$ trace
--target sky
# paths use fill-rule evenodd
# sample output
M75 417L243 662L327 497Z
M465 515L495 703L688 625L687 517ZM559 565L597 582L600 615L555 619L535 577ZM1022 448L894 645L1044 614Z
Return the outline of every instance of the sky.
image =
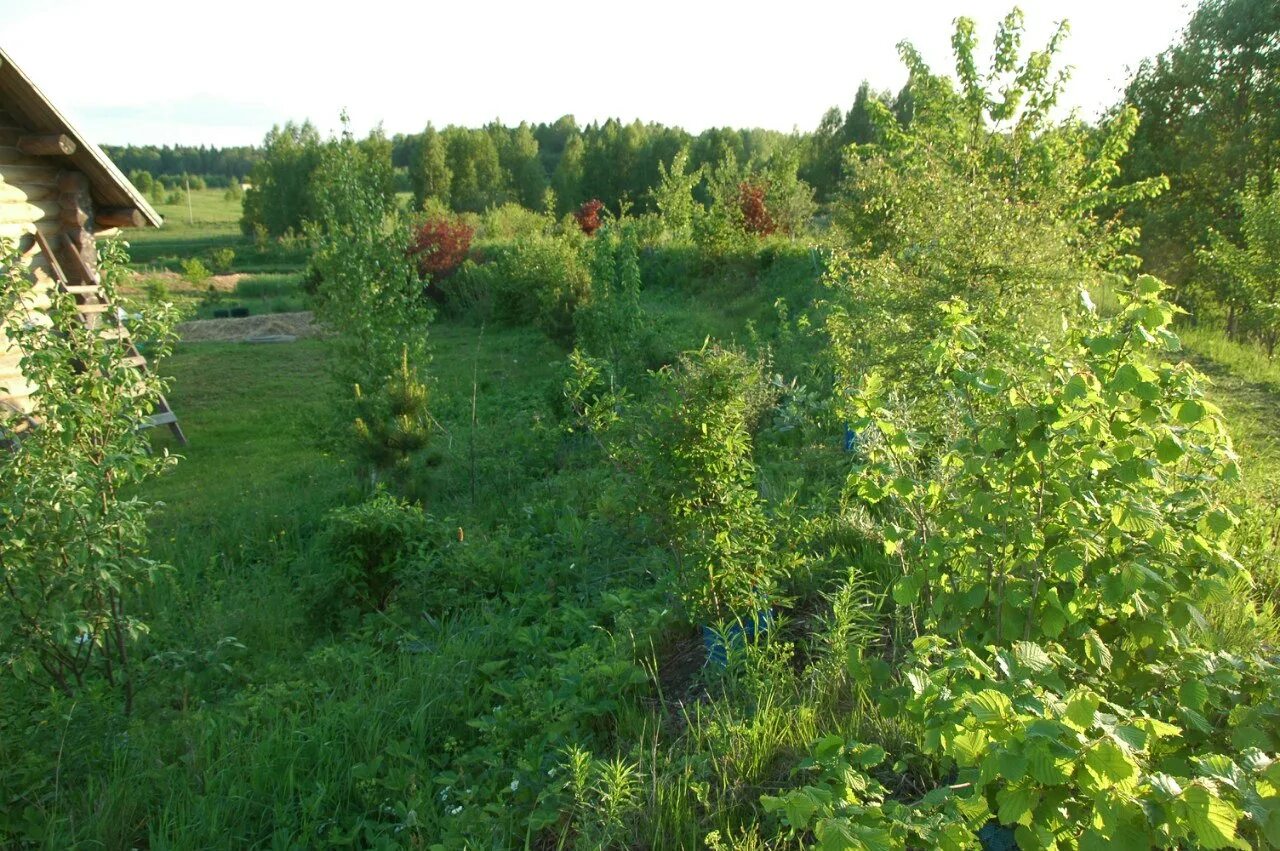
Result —
M811 130L832 104L847 108L861 80L895 92L907 78L894 46L903 39L913 42L933 68L950 70L952 19L963 14L976 20L984 49L1013 0L897 0L763 3L710 0L648 0L644 3L469 0L310 0L219 0L197 3L186 0L0 0L0 44L85 135L101 144L257 144L274 123L309 118L326 132L336 127L344 108L360 134L381 122L390 135L435 126L550 121L570 112L582 123L613 116L678 125L694 132L713 126ZM1090 119L1117 101L1127 77L1142 59L1165 50L1185 25L1192 7L1184 0L1022 0L1028 30L1023 45L1040 47L1064 16L1072 28L1061 58L1075 69L1063 103Z

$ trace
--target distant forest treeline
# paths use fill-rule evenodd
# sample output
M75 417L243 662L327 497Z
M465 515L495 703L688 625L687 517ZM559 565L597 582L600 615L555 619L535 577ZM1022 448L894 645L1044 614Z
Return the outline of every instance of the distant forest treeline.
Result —
M177 185L185 176L200 177L207 186L223 187L234 181L242 181L250 175L254 166L262 160L263 152L261 146L239 146L223 148L208 146L102 145L103 150L125 174L144 172L171 185Z
M780 153L795 158L799 176L814 188L819 200L827 200L839 181L842 153L850 144L873 141L872 124L866 110L871 97L890 102L905 116L910 109L905 96L873 91L865 81L848 109L832 106L812 133L790 133L761 129L712 128L695 135L682 129L651 122L610 120L581 125L569 114L551 123L504 125L496 121L480 128L449 127L387 137L376 131L370 139L389 146L399 191L412 191L418 201L431 196L459 212L474 211L511 201L533 209L544 209L548 187L555 192L556 205L562 213L595 196L614 207L623 199L644 206L649 189L658 181L658 163L669 163L680 149L688 148L692 168L719 163L729 154L740 164L767 161ZM207 146L103 145L104 149L121 170L151 187L153 180L175 188L188 177L200 180L200 185L219 188L244 181L264 183L272 176L261 172L267 153L296 149L300 160L311 160L305 152L324 141L310 122L272 128L260 146L211 147Z
M1127 154L1119 161L1120 178L1133 183L1165 176L1169 189L1153 197L1130 198L1109 213L1121 223L1141 229L1137 249L1145 268L1175 285L1177 303L1203 316L1221 309L1230 328L1248 329L1280 314L1280 275L1275 274L1273 221L1280 222L1280 10L1274 0L1202 0L1179 39L1165 51L1141 63L1102 126L1130 107L1138 112ZM812 131L787 133L761 129L712 128L696 134L657 123L609 121L581 125L568 114L551 123L434 128L388 137L378 129L360 142L392 166L387 191L412 192L414 205L477 213L509 202L562 216L591 198L619 213L624 205L638 214L654 210L652 191L679 151L686 151L689 173L699 175L695 194L704 205L712 173L791 184L828 209L867 151L855 146L878 142L875 115L887 109L905 129L913 112L909 85L895 96L862 83L848 108L832 107ZM278 237L313 217L311 177L327 142L312 124L289 124L271 129L260 147L107 146L108 154L151 197L172 197L189 174L192 186L230 186L238 196L242 178L254 186L244 197L244 230ZM1071 119L1046 133L1085 133L1101 144L1099 125ZM1251 224L1244 211L1255 208Z

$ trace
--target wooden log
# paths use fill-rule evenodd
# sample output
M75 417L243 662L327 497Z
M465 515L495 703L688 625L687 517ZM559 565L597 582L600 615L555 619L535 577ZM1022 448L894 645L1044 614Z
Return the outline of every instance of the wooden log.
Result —
M145 218L141 211L132 207L118 207L116 208L103 208L96 211L94 218L96 228L113 228L120 227L139 228L144 226L146 222Z
M89 185L88 179L82 172L69 170L62 170L57 177L57 185L60 190L64 192L76 192L80 193L87 192Z
M89 216L87 212L82 209L78 206L67 206L61 207L59 220L64 227L71 228L83 228L88 222Z
M60 170L55 166L7 165L2 169L5 182L16 185L58 186Z
M17 185L5 182L0 174L0 204L10 202L21 202L28 201L33 202L54 199L58 194L56 188L51 186Z
M42 201L35 203L25 201L19 202L12 202L0 203L0 223L9 224L17 224L57 219L63 210L62 206L56 202L48 201Z
M76 149L76 144L70 137L64 134L31 134L20 137L17 144L18 149L27 154L35 156L53 156L62 155L67 156L73 154Z
M0 170L5 170L4 167L13 165L26 166L43 166L48 164L48 160L39 156L29 154L24 152L15 146L0 146Z

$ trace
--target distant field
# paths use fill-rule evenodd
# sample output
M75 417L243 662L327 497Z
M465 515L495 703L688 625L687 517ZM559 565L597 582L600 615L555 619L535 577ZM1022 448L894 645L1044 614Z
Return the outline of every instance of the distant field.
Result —
M238 233L242 209L241 200L228 200L225 196L226 189L193 190L190 194L190 210L185 198L179 204L153 204L154 209L166 220L163 230L176 232L182 230L202 230L211 225L231 225Z
M230 271L246 273L299 271L305 264L305 251L300 248L287 248L277 245L259 247L242 233L239 223L242 210L241 200L227 200L224 189L192 190L189 207L184 196L182 203L153 205L165 221L160 229L141 229L128 232L133 264L137 270L157 270L180 271L182 261L192 258L205 259L215 250L229 248L236 252Z

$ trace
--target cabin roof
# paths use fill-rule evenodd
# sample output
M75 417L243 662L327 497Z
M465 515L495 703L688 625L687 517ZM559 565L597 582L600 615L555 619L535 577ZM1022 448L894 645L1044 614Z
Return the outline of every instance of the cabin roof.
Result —
M133 207L140 211L147 225L159 228L163 220L141 194L98 146L81 134L10 57L0 48L0 105L36 133L67 135L75 144L74 153L58 156L86 175L95 204L107 207Z

